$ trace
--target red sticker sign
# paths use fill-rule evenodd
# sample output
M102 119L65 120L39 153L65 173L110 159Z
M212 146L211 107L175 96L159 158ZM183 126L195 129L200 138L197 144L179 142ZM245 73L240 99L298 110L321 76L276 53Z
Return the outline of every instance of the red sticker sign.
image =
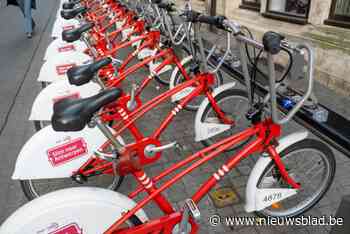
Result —
M79 92L75 92L77 93L74 93L62 96L56 97L53 98L53 103L55 103L59 101L67 98L74 99L79 99L80 97L80 96Z
M53 167L55 167L66 163L84 155L88 153L87 145L84 139L82 138L79 138L72 140L62 145L56 146L55 147L48 150L47 153L49 161Z
M75 223L71 223L73 224L70 224L60 228L59 229L49 233L50 234L83 234L81 227L80 229L79 226Z
M63 26L62 29L65 30L70 30L75 28L75 26L73 25L66 25L68 26Z
M74 63L70 63L72 64L68 64L60 65L56 66L56 71L58 75L64 75L67 71L69 69L74 66L76 66L76 64Z
M67 46L63 46L58 48L58 52L62 53L61 52L75 51L76 50L74 45L65 45Z

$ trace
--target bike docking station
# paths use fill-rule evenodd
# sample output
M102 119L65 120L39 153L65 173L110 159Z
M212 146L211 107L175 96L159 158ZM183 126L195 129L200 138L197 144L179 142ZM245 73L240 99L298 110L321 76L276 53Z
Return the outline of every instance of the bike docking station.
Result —
M345 155L350 158L350 121L336 112L318 102L316 98L312 95L310 101L299 110L293 118L296 122L310 131L336 149ZM278 104L279 109L282 113L286 113L293 106L295 102L300 97L301 92L288 86L281 91L284 93L278 93ZM245 85L244 77L242 67L239 65L232 66L232 62L226 60L223 64L221 68L223 71L235 80L239 81L243 85ZM257 94L263 98L268 92L263 81L264 79L260 72L257 75ZM221 63L221 54L212 55L211 63L216 64ZM282 72L284 68L280 66L277 69ZM300 79L300 77L291 77L295 80ZM294 76L302 75L300 71ZM297 62L301 62L302 58L299 57ZM248 69L253 70L250 66ZM237 60L234 62L237 64ZM208 49L207 53L209 53Z

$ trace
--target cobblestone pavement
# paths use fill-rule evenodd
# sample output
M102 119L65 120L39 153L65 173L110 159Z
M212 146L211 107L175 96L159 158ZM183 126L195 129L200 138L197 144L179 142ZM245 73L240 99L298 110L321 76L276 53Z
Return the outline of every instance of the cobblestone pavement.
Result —
M40 90L40 86L36 81L42 62L42 58L49 41L49 32L54 19L50 17L49 26L43 30L38 48L34 54L33 59L27 64L28 70L24 77L24 81L15 100L0 138L0 183L2 187L0 191L0 223L12 212L26 202L18 182L10 180L16 158L22 146L34 132L33 124L27 120L34 98ZM214 206L212 201L207 195L199 205L202 216L200 233L294 233L328 233L331 228L326 226L290 227L285 226L277 227L265 227L243 226L230 228L221 225L214 227L210 226L208 220L211 215L216 214L224 216L253 216L244 212L243 206L245 194L245 187L249 173L254 163L254 159L246 159L222 181L216 187L222 187L227 186L234 187L240 199L239 204L219 209ZM169 150L163 153L162 158L155 164L146 168L150 176L156 175L165 168L182 159L186 156L204 147L200 144L194 142L193 126L194 118L194 112L182 111L177 115L173 125L168 128L162 137L164 143L176 141L183 146L183 150ZM334 215L343 195L350 194L350 181L348 175L350 167L350 160L339 152L334 151L337 161L337 170L334 182L330 190L317 206L306 214L311 216ZM200 183L206 180L227 158L230 154L224 154L183 179L165 193L169 199L176 207L180 207L184 200L193 194ZM346 115L348 114L349 99L335 94L317 84L316 93L321 102ZM167 103L158 109L146 115L138 126L146 132L151 132L154 127L159 125L165 114L172 108L174 104ZM144 101L167 89L160 87L154 83L145 93ZM120 191L126 193L136 186L136 182L131 178L126 178ZM153 203L146 207L146 211L150 217L157 217L162 214ZM295 123L291 123L284 127L285 134L293 131L303 129ZM51 11L57 2L52 0L47 6L47 11ZM132 78L137 80L146 71L141 71ZM225 78L226 83L229 78Z

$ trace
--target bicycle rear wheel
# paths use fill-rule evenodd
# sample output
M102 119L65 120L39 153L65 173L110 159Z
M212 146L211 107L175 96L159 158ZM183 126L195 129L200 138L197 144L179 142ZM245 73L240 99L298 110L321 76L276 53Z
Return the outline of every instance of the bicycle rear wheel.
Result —
M302 184L297 194L279 202L275 205L266 208L255 213L259 216L266 217L270 216L277 217L293 217L301 215L312 208L325 194L331 185L335 174L336 165L333 152L325 143L312 139L305 139L290 146L280 154L282 160L289 174L296 182ZM274 163L272 161L265 170L258 182L258 188L285 188L291 187L282 180ZM269 183L264 183L264 181L269 181Z
M38 131L39 131L43 128L51 124L51 121L47 121L35 120L34 122L33 120L35 130Z
M122 182L124 177L115 176L107 175L99 175L88 179L87 181L82 184L79 183L70 178L63 178L32 180L20 180L20 184L23 191L28 200L32 200L38 197L48 193L54 191L65 188L74 187L85 186L106 188L115 191L119 188Z
M38 197L56 190L67 188L76 187L86 186L95 187L106 188L110 190L117 191L121 185L123 181L124 177L116 174L104 174L97 174L90 176L86 177L80 177L79 180L71 178L60 178L38 179L20 180L20 184L23 191L28 200L32 200ZM117 138L120 143L124 145L124 139L120 137L121 138ZM110 152L110 148L104 152ZM77 170L78 168L74 169Z

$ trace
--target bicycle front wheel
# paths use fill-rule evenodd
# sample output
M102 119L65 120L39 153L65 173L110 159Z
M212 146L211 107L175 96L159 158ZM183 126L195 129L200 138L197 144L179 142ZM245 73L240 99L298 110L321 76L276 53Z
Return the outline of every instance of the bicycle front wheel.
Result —
M325 195L332 183L334 177L336 165L333 152L325 143L312 139L305 139L288 147L280 154L282 161L291 177L298 183L300 183L301 187L296 194L260 211L256 212L257 216L268 217L266 216L281 217L293 217L301 215L313 207ZM281 177L275 164L272 161L267 167L259 180L258 185L259 188L288 188L289 186ZM269 181L268 183L264 183L264 181Z
M234 122L230 129L211 137L200 142L205 146L209 146L224 139L240 132L250 127L251 123L246 117L246 114L249 108L249 102L247 94L245 91L237 89L228 89L221 93L216 96L215 100L217 104L225 115L227 117L233 120ZM221 123L220 119L210 103L209 102L201 117L201 121L204 123ZM241 147L247 143L251 139L249 138L233 146L225 151L231 151Z
M200 105L203 101L205 99L205 95L200 95L196 97L185 106L183 108L189 111L197 111ZM214 75L215 78L214 83L212 88L214 89L220 86L224 83L223 79L223 75L219 69ZM183 83L187 81L181 72L178 70L175 76L175 78L172 85L174 87ZM193 77L194 75L191 71L191 66L193 62L193 60L191 60L184 64L183 65L184 70L191 76L189 77ZM212 67L209 63L209 67L212 68Z

